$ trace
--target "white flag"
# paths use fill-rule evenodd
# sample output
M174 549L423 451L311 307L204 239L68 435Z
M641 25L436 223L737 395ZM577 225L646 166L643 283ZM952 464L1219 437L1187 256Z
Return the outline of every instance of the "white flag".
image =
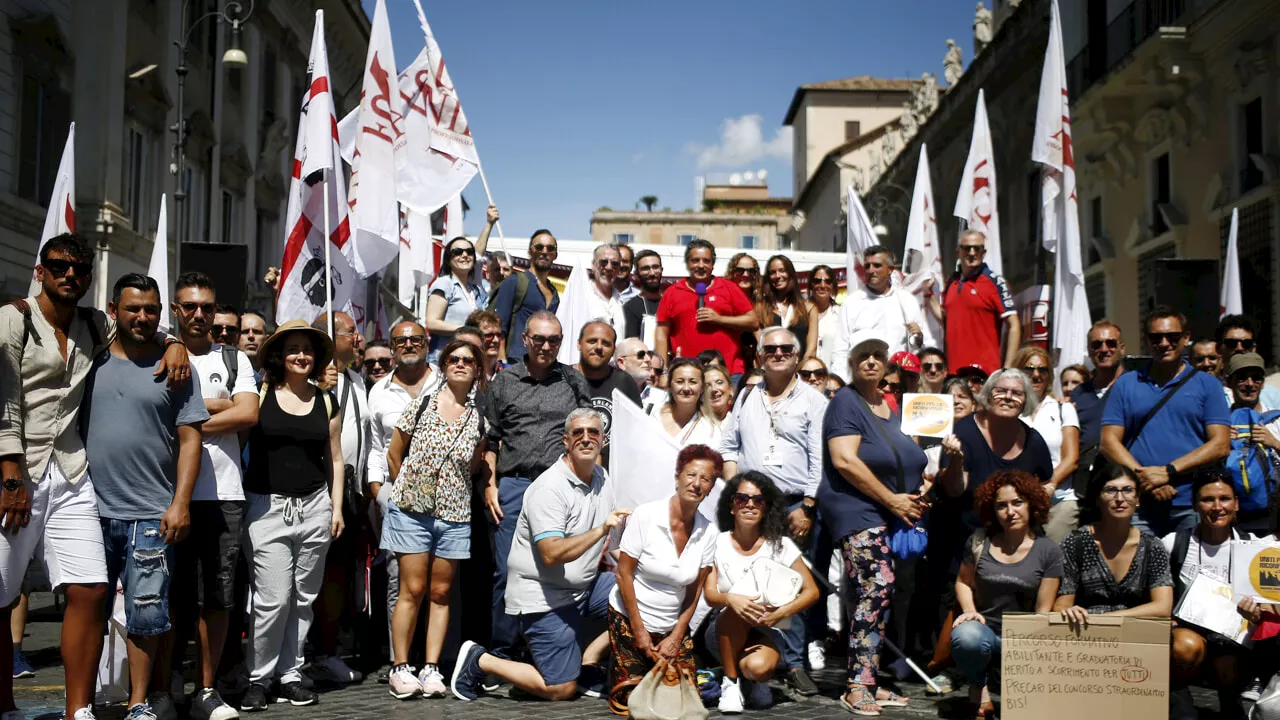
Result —
M384 0L377 0L373 16L356 130L352 149L350 182L351 258L353 269L365 278L386 266L398 252L399 220L395 184L395 149L406 142L403 131L404 119L398 111L399 103L395 60Z
M577 341L579 331L588 321L592 320L589 299L589 294L595 291L582 258L578 259L568 278L556 314L561 323L563 338L557 359L562 363L570 365L576 364L580 357Z
M927 151L927 145L921 144L917 170L909 216L904 250L902 287L915 295L919 301L924 319L925 346L941 347L944 336L943 328L928 308L927 297L929 293L940 295L944 282L940 253L940 248Z
M1238 251L1238 208L1233 208L1228 240L1224 271L1223 276L1220 303L1220 316L1243 314L1242 290Z
M400 238L401 245L399 258L397 298L402 305L412 309L414 299L422 286L429 285L436 273L430 217L414 212L406 207L402 207L403 226Z
M75 176L74 147L75 125L73 121L69 129L55 179L34 264L39 264L40 251L50 238L66 233L75 232ZM34 266L28 296L34 296L40 293L41 287L34 277Z
M615 389L612 396L613 407L611 424L609 428L610 439L609 478L613 488L615 508L634 508L640 504L669 498L675 491L675 474L676 462L681 446L665 430L657 419L648 415L630 399ZM710 522L715 523L716 507L724 484L723 480L717 479L713 489L700 504L699 510Z
M294 159L286 221L287 232L276 313L277 325L297 318L310 323L326 309L327 294L332 294L332 308L349 312L357 285L355 274L345 253L349 244L347 205L341 176L336 173L338 152L333 102L330 90L327 58L323 30L323 11L318 9L309 60L309 83L303 102ZM330 232L327 242L325 237L326 207Z
M1044 244L1046 250L1056 253L1051 347L1058 352L1057 367L1085 362L1087 337L1091 322L1084 282L1069 104L1058 1L1052 0L1050 31L1040 88L1032 149L1032 160L1042 165L1042 208Z
M988 121L984 92L980 88L977 99L970 147L958 192L953 215L968 222L968 229L982 232L986 239L986 263L995 274L1002 274L1002 259L997 196L997 185L993 144Z
M846 213L847 245L846 253L847 287L849 291L857 290L865 288L863 262L863 254L865 250L881 243L880 239L875 233L870 219L854 187L850 185L847 189L847 209Z
M159 326L160 332L169 333L172 327L170 316L170 287L168 269L167 236L167 207L166 196L162 194L159 213L158 225L149 264L147 275L154 279L159 286L160 302L161 309Z

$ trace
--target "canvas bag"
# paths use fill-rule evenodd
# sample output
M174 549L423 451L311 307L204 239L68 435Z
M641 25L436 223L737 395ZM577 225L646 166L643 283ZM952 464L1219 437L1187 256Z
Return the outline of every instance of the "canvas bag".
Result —
M629 716L635 720L705 720L708 716L692 673L681 669L666 661L657 663L641 680L629 697L628 704Z

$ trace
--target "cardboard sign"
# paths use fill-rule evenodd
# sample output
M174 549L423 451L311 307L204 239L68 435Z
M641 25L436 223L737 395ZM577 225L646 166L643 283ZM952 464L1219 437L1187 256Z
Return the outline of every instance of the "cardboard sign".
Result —
M901 430L904 435L944 438L952 434L954 421L954 398L949 394L931 394L907 393L903 396L901 415Z
M1156 720L1168 717L1171 620L1164 618L1094 616L1078 633L1057 613L1006 614L1003 619L1002 650L1002 703L1004 720L1078 720L1083 717L1092 720Z
M1280 546L1267 542L1244 542L1236 541L1231 543L1232 588L1237 602L1245 597L1249 597L1260 603L1273 603L1280 602Z

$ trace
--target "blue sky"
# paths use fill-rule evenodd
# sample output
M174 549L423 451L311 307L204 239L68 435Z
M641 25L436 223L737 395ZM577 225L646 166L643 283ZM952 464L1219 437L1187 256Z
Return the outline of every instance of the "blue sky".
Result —
M642 195L657 195L659 208L685 209L693 206L695 176L704 172L768 169L771 196L791 196L789 137L777 137L788 105L798 85L850 76L917 77L926 70L940 75L947 37L956 39L971 60L974 2L963 0L796 0L786 3L757 0L656 0L644 3L574 0L545 2L421 0L468 118L507 236L525 238L536 228L546 227L564 239L588 239L591 212L602 206L630 210ZM398 64L402 70L424 46L412 0L386 0ZM467 232L477 232L482 223L483 192L478 177L463 194L473 209L467 219ZM361 0L372 17L374 0Z

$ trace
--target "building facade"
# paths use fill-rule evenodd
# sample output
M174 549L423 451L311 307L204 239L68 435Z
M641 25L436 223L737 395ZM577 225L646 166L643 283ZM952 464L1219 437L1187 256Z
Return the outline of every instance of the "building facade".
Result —
M249 63L244 69L225 69L220 61L232 35L227 22L192 21L232 5L222 0L93 0L5 0L0 7L0 156L0 293L9 298L25 295L57 166L70 122L76 121L76 226L97 248L93 304L103 306L111 284L125 272L146 271L155 235L161 194L168 194L170 278L176 277L176 244L181 241L246 245L247 302L266 308L271 296L260 280L263 267L278 264L283 252L288 183L299 109L307 81L308 53L316 8L324 9L331 78L339 114L357 104L370 24L357 0L258 0L243 26L242 46ZM179 39L189 39L184 101L188 132L183 178L176 178L173 128L177 122ZM179 180L187 191L185 203L174 202Z
M687 245L695 238L706 239L719 248L752 250L757 249L770 250L783 248L785 235L792 225L791 198L769 196L767 182L762 179L735 174L731 176L707 178L702 185L700 210L694 211L618 211L602 208L594 212L591 219L591 236L593 243L615 242L620 244Z

